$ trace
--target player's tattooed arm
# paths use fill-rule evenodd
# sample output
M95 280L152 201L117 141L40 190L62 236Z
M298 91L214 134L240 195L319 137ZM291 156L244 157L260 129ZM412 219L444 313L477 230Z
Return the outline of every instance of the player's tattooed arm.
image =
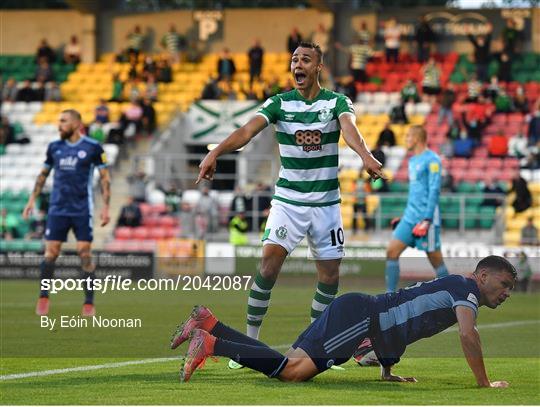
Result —
M101 191L102 197L104 204L102 208L100 217L101 221L101 226L107 225L110 221L109 209L110 199L110 174L108 168L101 168L100 171L100 181Z
M33 209L36 200L40 195L46 182L47 178L50 173L50 168L47 167L42 169L42 170L38 176L35 183L34 188L29 198L28 202L23 211L23 218L28 219Z
M110 174L108 169L106 168L102 168L104 169L100 169L100 181L101 191L102 197L104 204L108 206L110 203Z

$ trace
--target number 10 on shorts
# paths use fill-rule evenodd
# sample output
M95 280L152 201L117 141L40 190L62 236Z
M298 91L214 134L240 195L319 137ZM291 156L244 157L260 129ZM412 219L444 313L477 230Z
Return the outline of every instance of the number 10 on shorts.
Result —
M332 246L336 246L337 244L342 245L344 244L344 232L342 228L338 228L336 232L335 228L330 231L331 244Z

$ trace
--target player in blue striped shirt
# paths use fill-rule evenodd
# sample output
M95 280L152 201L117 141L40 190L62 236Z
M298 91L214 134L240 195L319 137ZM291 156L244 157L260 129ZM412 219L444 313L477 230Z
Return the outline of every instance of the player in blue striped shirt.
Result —
M36 181L35 187L23 212L23 217L28 218L31 214L36 200L39 196L50 172L54 169L54 179L50 202L45 235L46 242L45 257L40 266L40 279L53 279L55 262L60 253L62 244L66 241L68 232L73 229L77 242L77 251L81 260L82 276L85 280L85 300L82 310L82 316L91 316L95 314L93 302L93 291L94 265L91 258L91 245L93 238L93 196L92 181L95 167L99 168L102 198L104 202L101 214L101 225L105 226L109 221L110 181L104 150L98 142L80 134L82 124L80 112L69 108L61 113L59 121L60 139L49 144L43 169ZM49 292L42 287L36 309L37 315L47 315L49 311Z
M423 338L427 338L443 331L457 322L463 353L480 387L508 387L508 382L489 380L484 364L479 334L476 328L476 319L479 307L484 305L494 310L509 297L515 283L517 273L513 265L501 256L488 256L480 261L469 279L459 275L452 275L426 282L419 283L395 292L372 296L359 293L348 293L337 298L298 338L287 353L283 355L261 342L237 331L220 322L206 307L196 306L189 319L174 333L171 345L173 349L186 340L191 340L180 374L181 381L187 381L198 366L209 356L223 356L228 357L245 366L284 381L306 381L335 365L347 362L363 339L370 338L381 367L381 378L388 381L415 382L413 377L406 378L391 374L392 365L398 363L407 346Z

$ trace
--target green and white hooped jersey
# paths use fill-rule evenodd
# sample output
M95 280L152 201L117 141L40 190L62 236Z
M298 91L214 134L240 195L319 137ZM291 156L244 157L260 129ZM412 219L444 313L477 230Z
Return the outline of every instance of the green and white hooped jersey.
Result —
M340 196L338 178L338 144L340 133L339 117L343 114L354 114L352 101L344 95L322 88L316 98L309 100L305 99L296 89L286 93L276 95L266 100L257 113L265 118L269 124L274 123L279 144L281 167L273 198L288 203L301 206L327 206L340 203Z

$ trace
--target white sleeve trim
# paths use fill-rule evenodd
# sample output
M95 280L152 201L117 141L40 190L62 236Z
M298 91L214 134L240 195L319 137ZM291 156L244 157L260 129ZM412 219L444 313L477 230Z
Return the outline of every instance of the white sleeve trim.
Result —
M268 126L270 124L270 120L269 119L264 113L260 112L256 112L255 115L259 115L263 117L266 121Z

